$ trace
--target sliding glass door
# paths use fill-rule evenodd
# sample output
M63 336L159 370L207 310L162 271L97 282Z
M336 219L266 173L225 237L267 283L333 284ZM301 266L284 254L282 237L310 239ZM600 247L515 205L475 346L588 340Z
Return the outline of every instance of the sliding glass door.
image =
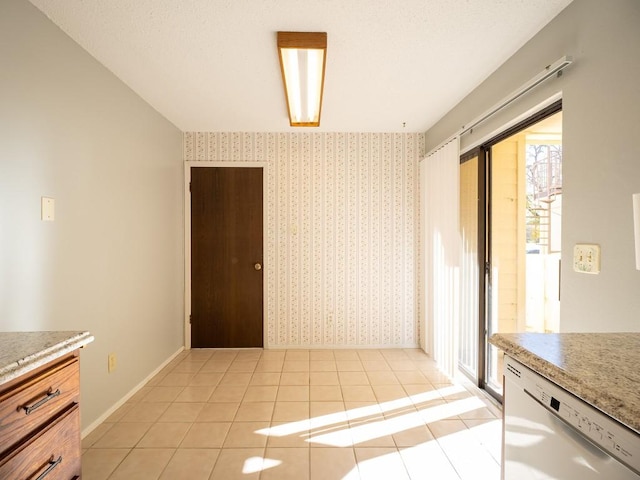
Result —
M502 394L502 354L487 341L493 333L553 332L559 329L559 283L562 189L562 114L558 103L462 157L460 167L460 232L463 244L461 267L461 304L459 366L467 375L499 399Z
M490 147L488 185L489 203L487 241L488 266L487 313L486 323L488 338L494 333L557 332L559 327L559 287L562 198L562 112L557 112L501 140ZM502 395L502 352L487 343L486 368L486 387Z

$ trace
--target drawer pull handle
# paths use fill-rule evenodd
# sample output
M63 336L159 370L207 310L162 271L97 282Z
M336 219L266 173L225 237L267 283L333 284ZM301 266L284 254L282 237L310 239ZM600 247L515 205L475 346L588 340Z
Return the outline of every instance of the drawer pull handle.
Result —
M30 406L25 406L21 407L25 410L25 414L28 415L52 399L60 395L61 393L60 388L53 392L51 387L48 391L46 396L37 402Z
M38 480L42 480L54 469L62 462L62 456L59 456L57 460L56 459L55 461L53 456L49 461L49 465L45 471L39 476L35 479Z

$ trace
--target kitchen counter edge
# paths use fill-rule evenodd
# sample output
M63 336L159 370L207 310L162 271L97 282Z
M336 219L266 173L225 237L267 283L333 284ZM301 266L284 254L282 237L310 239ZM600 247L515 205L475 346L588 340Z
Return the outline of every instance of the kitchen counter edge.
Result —
M637 386L632 386L628 389L620 388L608 388L602 384L596 385L593 379L596 375L597 364L591 365L588 359L582 363L578 362L584 368L564 368L562 356L563 352L555 350L556 346L562 348L564 342L568 342L570 338L585 337L585 334L557 333L522 333L518 334L495 334L490 337L489 343L504 351L504 353L602 412L636 432L640 434L640 398L637 393ZM554 336L554 342L543 342L539 345L531 341L535 337ZM527 348L521 344L533 345L533 348ZM588 335L609 335L596 333ZM601 381L607 381L600 376Z
M0 359L0 386L33 370L92 342L95 338L87 331L51 331L49 332L0 332Z

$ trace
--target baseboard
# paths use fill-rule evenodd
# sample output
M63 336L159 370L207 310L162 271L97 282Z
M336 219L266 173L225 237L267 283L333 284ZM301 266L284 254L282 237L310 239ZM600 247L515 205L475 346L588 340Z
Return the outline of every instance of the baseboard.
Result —
M287 344L266 345L265 349L292 349L313 350L332 349L336 350L347 349L421 349L419 345L417 344L385 345L380 344L378 345L346 345L342 344L338 345L328 344L303 345Z
M84 429L82 430L81 435L83 439L88 435L103 422L132 397L152 379L156 375L174 359L185 349L181 347L143 380L132 389L97 419Z

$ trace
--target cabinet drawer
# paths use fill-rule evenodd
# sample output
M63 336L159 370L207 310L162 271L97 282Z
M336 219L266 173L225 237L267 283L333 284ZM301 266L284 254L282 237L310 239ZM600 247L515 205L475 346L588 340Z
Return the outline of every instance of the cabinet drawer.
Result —
M9 391L0 393L0 454L6 451L28 434L33 431L67 406L79 400L79 363L77 357L71 357L22 382Z
M52 422L48 424L35 436L31 437L24 443L20 444L5 457L0 460L0 479L18 479L69 480L81 475L80 450L80 427L79 408L78 404L73 404L59 414Z

